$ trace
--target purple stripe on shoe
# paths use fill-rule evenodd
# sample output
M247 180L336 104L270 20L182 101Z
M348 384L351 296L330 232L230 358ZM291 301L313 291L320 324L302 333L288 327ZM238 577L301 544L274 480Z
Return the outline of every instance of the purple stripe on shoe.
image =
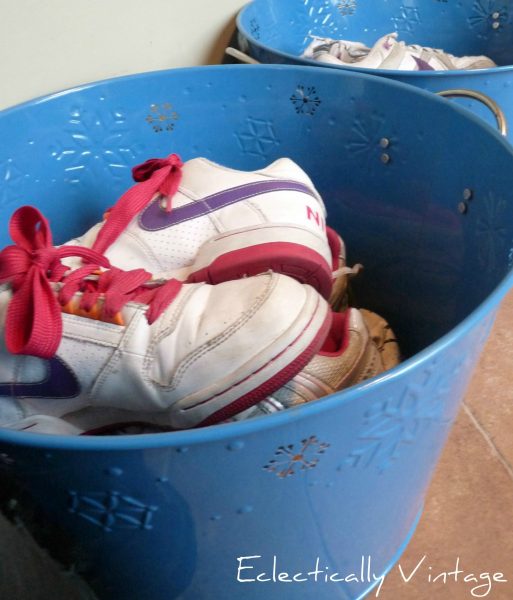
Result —
M142 213L139 218L140 227L149 231L154 231L167 228L205 215L241 201L260 195L272 192L293 191L307 194L315 198L313 191L305 185L295 181L285 180L264 180L227 189L198 200L193 201L186 205L174 208L169 213L160 208L159 198L152 202Z
M436 70L431 66L425 61L424 60L414 56L413 57L417 64L418 68L418 70L423 71Z
M44 360L46 370L46 374L40 381L31 383L3 382L0 383L0 396L8 396L16 398L46 398L50 399L65 398L72 398L80 395L80 385L73 371L63 360L56 356L48 360Z

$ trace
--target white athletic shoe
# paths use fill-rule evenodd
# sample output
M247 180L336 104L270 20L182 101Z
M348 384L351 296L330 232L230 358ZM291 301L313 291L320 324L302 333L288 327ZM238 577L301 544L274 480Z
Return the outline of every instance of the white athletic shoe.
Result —
M331 315L327 302L311 287L286 276L272 272L216 285L155 281L142 269L127 272L117 269L102 270L102 257L87 249L67 246L53 247L47 222L35 208L23 207L12 216L10 229L15 245L5 248L0 255L0 327L6 335L0 347L0 424L9 427L30 416L59 417L89 407L102 407L138 412L161 413L162 424L178 429L220 422L262 400L297 374L320 348L329 330ZM72 272L62 265L61 258L67 255L85 257L89 264Z
M291 407L313 401L351 386L391 368L400 362L398 346L390 327L383 319L368 311L351 308L342 313L334 314L331 327L322 347L302 370L275 392L256 404L232 416L226 421L240 421L276 413ZM89 407L74 413L66 415L64 419L54 419L34 417L19 422L15 428L48 433L59 433L97 435L130 435L171 431L166 415L162 413L137 412L118 409Z
M467 70L489 68L498 66L486 56L473 56L457 57L440 49L436 49L413 44L409 45L402 41L398 41L398 34L394 32L381 37L371 49L358 42L315 37L303 53L304 57L326 63L357 67L395 70L428 71Z
M228 421L242 421L256 417L260 417L280 412L288 408L311 402L328 395L340 391L394 367L400 363L399 348L393 332L387 322L376 314L369 311L351 308L341 313L334 314L330 330L322 347L305 367L277 391L263 400L228 419ZM163 423L158 420L158 415L140 413L130 416L128 412L87 409L66 417L66 426L74 426L88 435L120 435L158 432L163 430Z
M322 200L311 181L301 168L289 159L281 158L262 170L250 172L234 170L214 163L204 158L195 158L183 164L175 154L166 159L152 159L133 169L134 179L139 182L127 191L106 214L106 219L94 226L80 238L71 240L69 244L89 247L105 255L114 266L124 269L143 268L162 278L176 278L183 281L216 283L258 274L270 270L291 276L314 287L326 298L330 295L332 258L326 232L326 211Z
M400 363L400 353L398 344L393 332L387 322L376 314L369 311L350 308L342 313L334 314L331 328L323 346L306 367L293 378L273 394L252 407L232 417L230 421L238 421L273 413L316 400L327 395L340 391L392 368Z

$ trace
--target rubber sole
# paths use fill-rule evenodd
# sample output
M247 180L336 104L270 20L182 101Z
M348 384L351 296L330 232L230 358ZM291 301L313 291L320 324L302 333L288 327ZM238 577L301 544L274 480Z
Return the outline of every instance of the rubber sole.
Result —
M228 252L214 259L209 265L190 274L186 283L205 282L215 284L260 274L270 270L279 273L292 277L301 283L310 285L315 289L326 299L330 296L332 288L332 273L330 266L320 254L303 245L286 242L269 242Z

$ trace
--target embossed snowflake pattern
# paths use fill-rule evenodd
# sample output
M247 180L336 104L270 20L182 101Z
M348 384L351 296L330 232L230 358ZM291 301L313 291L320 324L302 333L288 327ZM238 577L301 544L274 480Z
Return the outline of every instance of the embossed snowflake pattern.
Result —
M383 152L384 148L382 144L383 140L386 140L386 144L387 152L390 153L392 147L397 143L388 133L385 128L385 117L377 114L368 114L363 117L356 118L351 129L351 137L346 146L347 150L351 153L357 155L359 159L363 158L369 160L374 158L378 159Z
M151 125L153 130L157 133L165 131L173 131L175 127L175 123L179 118L178 112L174 111L171 103L167 102L160 105L156 104L152 104L150 108L150 113L145 120Z
M295 109L297 114L304 114L313 115L321 103L321 100L317 94L315 87L311 86L306 87L302 85L298 85L294 94L290 98L291 101Z
M143 529L148 530L153 528L152 521L153 516L158 507L154 506L149 506L132 497L123 495L115 491L80 494L73 491L69 491L69 512L73 513L108 532L118 529Z
M326 0L322 1L318 0L303 0L303 2L291 3L291 10L296 6L296 11L290 15L290 21L294 23L295 30L298 32L304 28L304 37L303 44L310 44L312 35L317 35L321 27L324 36L338 39L339 26L340 20L337 2ZM351 4L357 0L339 0L339 4Z
M256 18L252 18L250 21L250 31L254 38L258 40L259 38L260 40L260 26Z
M478 243L478 259L481 266L492 273L503 265L503 261L502 257L506 255L507 235L504 214L508 204L504 198L497 198L494 193L490 192L483 200L483 214L478 217L476 221L476 232Z
M246 121L244 127L239 132L235 134L239 142L242 151L248 154L265 158L270 150L279 145L276 135L273 123L271 121L249 117Z
M399 14L391 19L394 24L396 31L401 32L409 33L413 31L421 22L419 12L416 7L412 7L402 6L399 11Z
M356 0L340 0L337 3L337 8L339 12L342 16L349 16L354 14L356 10L357 4Z
M18 169L15 162L12 158L9 158L0 162L0 203L3 205L7 205L17 200L21 199L22 193L21 187L23 183L24 179L23 173Z
M472 10L472 14L467 19L472 28L488 28L497 29L508 20L508 11L507 4L493 0L475 0Z
M299 471L305 471L316 467L319 462L320 458L331 444L324 442L320 442L316 436L311 436L302 440L300 444L292 444L278 447L273 457L263 468L263 469L276 475L281 478L285 478L295 474Z
M367 468L374 465L380 472L384 472L398 459L405 446L412 445L425 430L434 424L448 426L455 416L446 414L447 397L452 387L458 380L458 376L464 366L468 357L464 356L460 361L449 368L437 359L424 371L424 380L417 384L409 384L399 397L389 397L372 405L366 413L363 430L359 437L360 445L346 458L346 463L353 467Z
M87 178L103 177L105 169L109 171L115 179L120 177L123 172L132 164L136 155L136 148L124 112L99 106L94 108L84 107L76 107L72 109L68 125L63 131L64 135L52 148L52 155L57 162L62 162L70 184L81 184Z

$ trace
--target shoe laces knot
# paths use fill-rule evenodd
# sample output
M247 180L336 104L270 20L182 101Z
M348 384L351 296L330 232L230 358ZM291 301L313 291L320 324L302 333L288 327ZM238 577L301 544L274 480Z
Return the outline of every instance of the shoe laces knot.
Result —
M69 269L60 260L69 256L79 256L89 261L94 260L96 269L110 266L108 260L90 249L72 246L64 246L57 248L52 245L52 235L47 221L36 208L27 206L19 208L13 215L9 225L9 231L14 244L6 247L0 253L0 283L10 282L13 295L8 307L5 323L5 337L7 350L14 354L32 354L46 358L54 355L60 342L62 334L62 323L60 306L53 292L52 283L61 281Z
M50 247L52 248L39 248L32 252L30 259L33 266L50 275L56 276L60 270L65 268L60 261L59 255L56 248Z
M159 179L162 178L157 190L162 196L164 201L163 205L167 213L172 210L172 198L176 192L181 179L181 170L183 164L179 156L175 154L171 154L166 159L150 159L139 165L132 168L132 175L135 182L142 182L150 180L155 174L159 174Z
M111 266L107 258L93 249L69 245L53 247L50 227L44 216L35 207L25 206L14 212L9 225L9 231L14 244L6 247L0 253L0 283L10 283L12 291L12 297L9 303L5 320L5 341L7 350L13 354L27 354L50 359L57 351L62 338L62 311L93 319L123 324L120 311L130 301L147 305L146 318L150 324L166 309L180 291L182 283L173 279L166 281L152 281L152 274L142 269L125 271ZM62 258L81 257L85 264L73 271L62 263Z
M132 169L132 176L137 183L127 190L116 203L114 207L108 211L108 217L101 229L92 248L103 255L129 224L135 216L147 206L157 194L161 196L161 206L169 213L172 209L172 199L178 190L182 177L182 171L183 163L177 154L172 154L163 159L156 158L150 159Z

